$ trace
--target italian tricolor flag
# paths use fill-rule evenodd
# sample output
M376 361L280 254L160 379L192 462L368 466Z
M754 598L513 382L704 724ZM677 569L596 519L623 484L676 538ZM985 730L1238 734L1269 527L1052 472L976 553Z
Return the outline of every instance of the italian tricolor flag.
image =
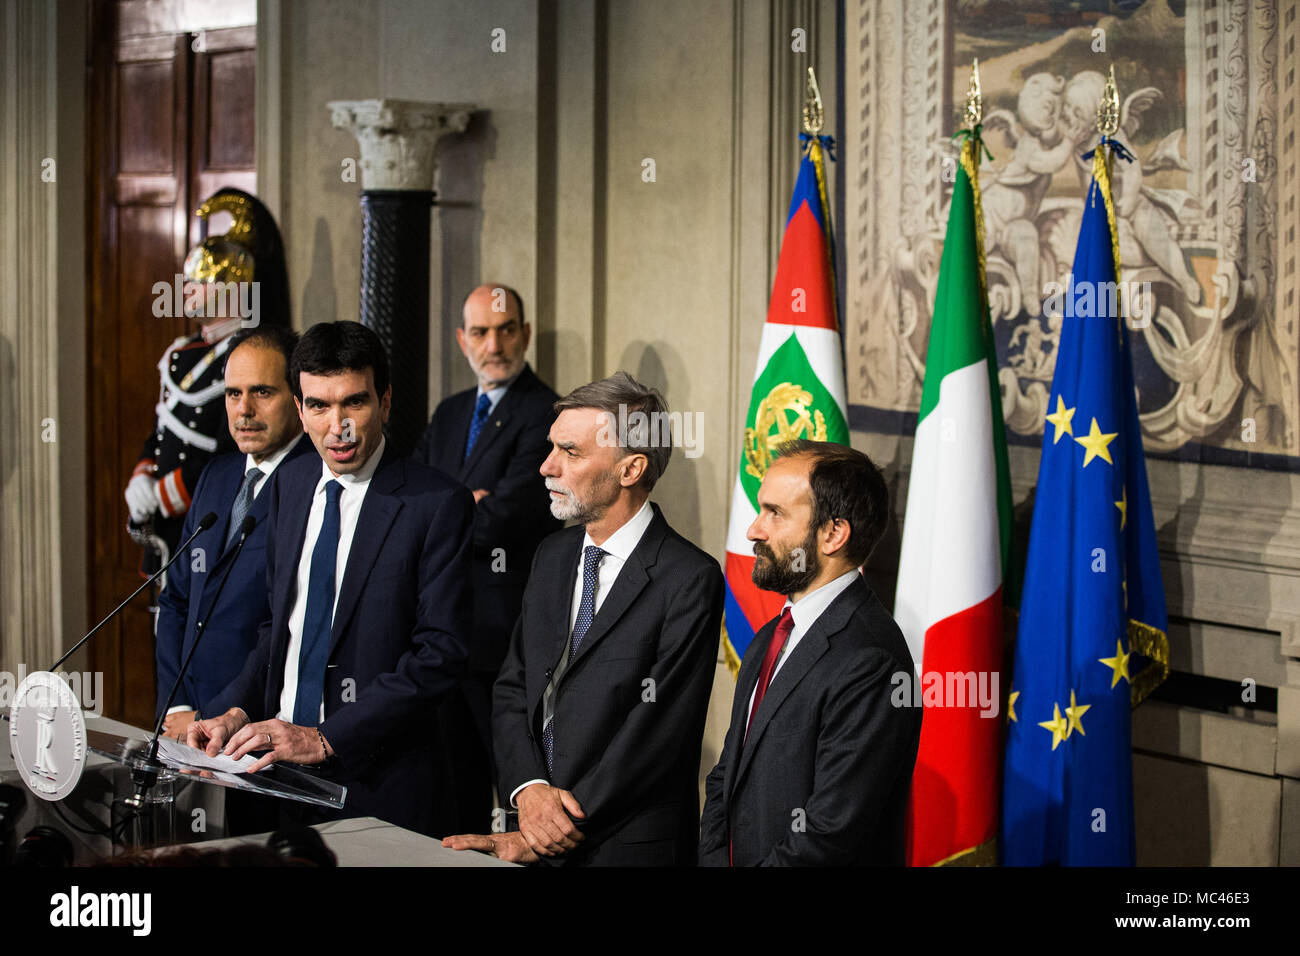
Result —
M982 265L982 225L979 208L978 163L982 144L972 135L964 143L950 209L931 330L907 496L894 615L909 644L925 706L908 818L908 863L917 866L954 862L963 857L992 862L998 810L1002 707L999 699L992 715L983 715L977 700L956 701L949 690L957 686L1001 686L1003 590L1010 532L1011 500L996 358ZM975 682L948 677L974 672Z
M804 438L848 444L845 379L837 315L829 211L826 199L822 138L810 137L797 177L760 345L737 478L733 493L727 539L724 651L734 675L755 633L782 609L786 596L761 590L751 582L755 554L745 534L759 512L755 495L776 447L785 439Z

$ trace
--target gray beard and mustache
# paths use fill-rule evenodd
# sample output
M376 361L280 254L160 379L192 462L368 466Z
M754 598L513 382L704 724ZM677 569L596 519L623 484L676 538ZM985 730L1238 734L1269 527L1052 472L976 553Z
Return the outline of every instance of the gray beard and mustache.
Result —
M816 529L811 529L807 538L800 546L803 552L803 570L796 570L794 548L778 558L773 549L764 542L754 542L755 562L751 576L753 582L758 588L788 596L805 590L815 579L822 569L817 546Z
M591 498L587 499L580 498L573 490L562 486L557 480L547 477L545 481L546 490L561 493L564 497L550 501L550 509L553 516L562 521L576 521L585 525L599 519L617 498L619 486L616 476L611 471L593 485Z

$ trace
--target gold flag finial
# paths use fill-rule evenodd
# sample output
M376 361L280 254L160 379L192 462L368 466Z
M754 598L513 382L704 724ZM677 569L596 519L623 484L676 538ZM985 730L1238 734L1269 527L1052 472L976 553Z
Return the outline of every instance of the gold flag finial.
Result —
M982 122L982 111L983 107L978 65L978 58L974 58L968 88L965 99L964 116L966 128L972 130Z
M810 65L807 69L807 80L804 104L802 110L802 128L804 133L811 136L820 135L824 125L824 108L813 68Z
M1101 135L1107 137L1114 136L1119 127L1119 120L1120 102L1114 75L1113 64L1111 64L1097 113L1097 128Z

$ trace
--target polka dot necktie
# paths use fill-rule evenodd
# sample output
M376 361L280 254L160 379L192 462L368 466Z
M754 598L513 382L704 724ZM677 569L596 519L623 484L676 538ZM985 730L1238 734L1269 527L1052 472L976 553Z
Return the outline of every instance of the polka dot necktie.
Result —
M606 552L596 546L587 546L584 551L582 595L570 642L569 653L570 662L576 655L581 643L592 623L594 618L599 565ZM543 727L542 741L549 776L553 771L554 733L554 718Z
M465 453L465 458L469 456L489 416L491 401L487 394L483 393L478 396L471 422Z

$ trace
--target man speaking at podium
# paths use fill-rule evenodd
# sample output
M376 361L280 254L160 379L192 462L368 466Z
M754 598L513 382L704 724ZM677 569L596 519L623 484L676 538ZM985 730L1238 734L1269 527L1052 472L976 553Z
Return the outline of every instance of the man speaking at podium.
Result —
M321 459L306 456L282 466L268 515L267 572L271 611L243 671L212 703L219 716L191 724L189 745L238 758L250 752L263 752L250 773L278 760L317 767L322 776L347 787L346 816L371 815L425 834L447 833L445 765L438 751L435 715L438 699L455 687L466 661L470 616L470 553L474 503L471 493L445 474L399 456L386 446L383 430L391 409L388 358L377 335L357 322L320 323L307 331L292 355L291 374L299 416ZM300 823L334 817L334 813L292 808Z

